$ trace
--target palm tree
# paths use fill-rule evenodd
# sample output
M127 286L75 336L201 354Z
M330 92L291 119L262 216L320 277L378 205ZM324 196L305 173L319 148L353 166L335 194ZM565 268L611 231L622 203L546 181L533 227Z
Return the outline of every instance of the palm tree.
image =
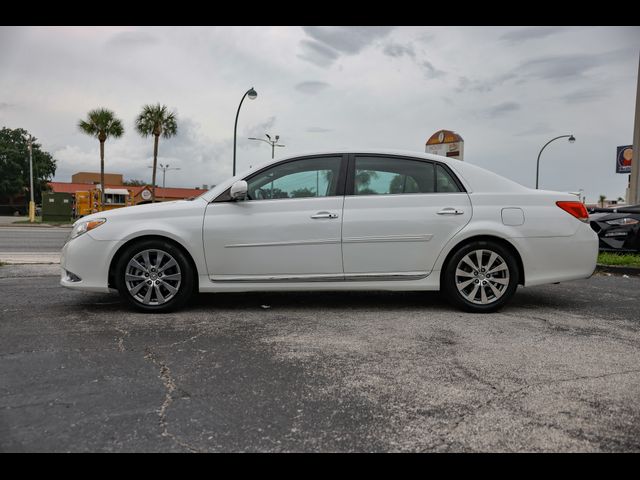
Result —
M88 112L86 120L80 120L78 126L82 132L95 137L100 141L100 159L101 163L100 172L101 191L100 196L100 210L103 211L104 201L104 191L105 187L104 176L104 144L108 137L120 138L124 133L124 128L122 122L115 116L114 112L103 108L99 108Z
M599 202L601 207L604 207L604 203L606 199L606 196L604 195L600 195L599 198Z
M142 137L147 137L154 134L154 152L153 167L152 190L152 202L155 202L156 172L159 138L161 135L165 138L169 138L177 133L177 129L176 114L168 111L167 106L158 104L154 105L145 105L136 120L136 128Z

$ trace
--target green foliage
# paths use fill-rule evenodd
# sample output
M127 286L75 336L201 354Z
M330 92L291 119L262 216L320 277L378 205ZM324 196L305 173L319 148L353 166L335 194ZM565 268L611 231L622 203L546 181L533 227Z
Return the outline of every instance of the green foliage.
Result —
M121 137L124 133L124 128L121 120L116 117L114 112L103 108L98 108L88 112L86 120L79 120L78 126L82 132L95 137L104 142L107 138L112 137L116 138Z
M0 131L0 197L9 197L23 193L28 195L30 182L28 142L27 138L29 134L24 128L12 129L4 127ZM42 150L40 144L33 138L32 148L34 187L34 198L36 203L41 203L41 191L50 189L46 183L52 180L56 170L56 161L51 154Z
M291 192L291 198L299 198L316 197L316 195L315 191L309 188L301 188Z
M604 195L600 195L599 198L599 203L601 207L604 207L604 203L606 199L606 196Z
M599 252L597 264L608 265L616 265L623 266L640 267L640 254L623 254L612 252Z
M123 185L126 186L143 186L147 185L147 182L140 180L134 179L131 179L123 181Z
M169 112L167 106L158 104L154 105L145 105L135 122L136 129L141 136L146 137L150 135L161 136L165 138L169 138L173 136L177 133L177 118L175 112Z

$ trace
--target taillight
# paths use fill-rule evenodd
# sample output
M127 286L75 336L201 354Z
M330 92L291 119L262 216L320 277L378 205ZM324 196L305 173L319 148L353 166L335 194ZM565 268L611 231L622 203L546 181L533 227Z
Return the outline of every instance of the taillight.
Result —
M556 205L573 216L581 221L586 222L588 221L589 215L585 206L582 202L576 201L557 201Z

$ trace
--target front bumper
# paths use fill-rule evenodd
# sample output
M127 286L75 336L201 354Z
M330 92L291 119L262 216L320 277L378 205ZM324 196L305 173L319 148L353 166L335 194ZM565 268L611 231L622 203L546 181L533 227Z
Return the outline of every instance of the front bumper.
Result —
M67 288L93 292L112 292L108 285L109 267L112 259L120 245L121 241L100 241L93 238L89 232L67 242L61 252L61 277L60 284Z

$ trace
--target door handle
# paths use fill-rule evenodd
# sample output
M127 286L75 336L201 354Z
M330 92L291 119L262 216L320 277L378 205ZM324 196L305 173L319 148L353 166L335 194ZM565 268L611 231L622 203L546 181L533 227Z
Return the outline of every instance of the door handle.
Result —
M437 212L438 215L461 215L465 212L464 211L456 209L457 208L447 207Z
M338 218L338 214L333 213L324 211L315 214L310 217L312 219L325 219L323 218L331 219Z

